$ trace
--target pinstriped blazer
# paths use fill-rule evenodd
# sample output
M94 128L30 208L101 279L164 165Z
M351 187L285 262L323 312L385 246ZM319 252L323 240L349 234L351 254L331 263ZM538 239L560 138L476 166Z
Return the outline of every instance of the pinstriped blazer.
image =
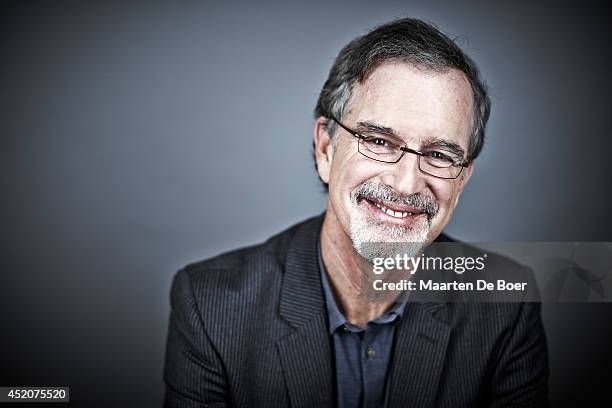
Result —
M335 377L334 360L317 260L317 242L322 220L319 216L292 227L260 245L232 252L187 266L175 275L171 291L171 312L164 372L166 388L164 407L331 407L335 405ZM548 362L545 338L538 303L430 303L410 303L396 331L388 378L389 390L388 407L532 407L547 406Z

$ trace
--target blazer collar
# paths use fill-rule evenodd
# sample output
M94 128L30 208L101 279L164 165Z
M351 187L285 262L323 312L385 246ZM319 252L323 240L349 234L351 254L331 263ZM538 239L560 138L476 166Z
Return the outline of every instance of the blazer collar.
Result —
M426 302L424 303L410 303L406 309L406 313L396 329L394 349L387 379L387 390L386 407L420 407L433 406L445 360L451 329L444 317L445 303Z
M301 328L316 315L323 312L325 308L325 303L319 269L317 245L324 214L304 222L298 227L288 247L280 299L280 314L295 328Z
M327 330L328 324L318 262L317 244L323 219L322 215L305 222L298 227L289 245L286 260L280 299L280 314L295 330L289 335L280 339L277 343L277 347L288 392L292 407L331 407L335 405L335 375L333 371L333 356L331 348L331 339Z

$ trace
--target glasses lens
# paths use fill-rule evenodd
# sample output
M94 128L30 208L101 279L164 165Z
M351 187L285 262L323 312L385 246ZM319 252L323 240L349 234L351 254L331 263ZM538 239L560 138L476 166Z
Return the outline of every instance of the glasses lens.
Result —
M392 163L396 162L401 157L402 153L400 147L405 145L401 140L387 136L367 136L359 140L359 152L366 156L375 160Z
M433 164L432 165L432 161L427 159L427 155L423 157L419 157L419 167L422 172L426 173L439 178L452 179L456 179L464 168L460 166L440 167Z

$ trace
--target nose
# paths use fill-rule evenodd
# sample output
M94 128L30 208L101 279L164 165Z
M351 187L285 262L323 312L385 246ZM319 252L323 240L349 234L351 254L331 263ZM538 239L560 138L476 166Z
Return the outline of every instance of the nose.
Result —
M391 187L397 192L406 195L422 192L425 188L425 179L424 174L420 171L418 162L419 158L417 155L406 152L396 164L390 164L391 168L383 176L382 182Z

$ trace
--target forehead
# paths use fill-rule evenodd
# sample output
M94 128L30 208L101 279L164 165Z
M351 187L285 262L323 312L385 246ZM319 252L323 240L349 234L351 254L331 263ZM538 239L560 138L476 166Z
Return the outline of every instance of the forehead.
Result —
M410 144L435 138L448 140L467 148L470 133L472 129L473 107L473 94L467 77L460 71L451 69L441 72L422 69L406 63L386 63L376 68L362 83L355 86L347 116L352 123L363 122L370 122L391 128Z

